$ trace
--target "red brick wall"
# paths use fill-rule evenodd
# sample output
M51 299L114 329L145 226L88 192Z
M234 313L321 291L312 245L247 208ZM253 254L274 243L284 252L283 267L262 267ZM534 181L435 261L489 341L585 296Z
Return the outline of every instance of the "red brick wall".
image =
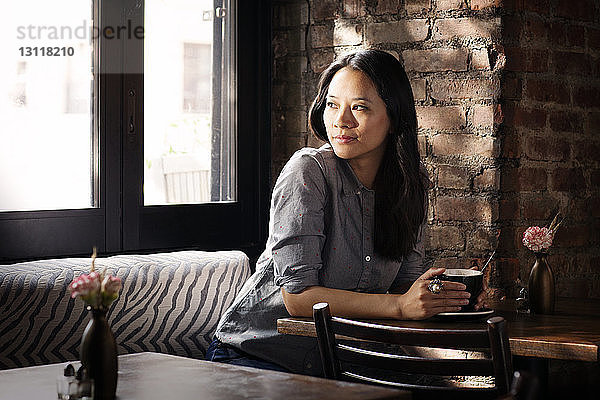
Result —
M499 261L491 265L489 278L496 295L515 295L518 276L526 279L532 259L519 242L521 233L527 225L544 223L554 210L570 197L576 198L573 214L559 232L550 262L555 267L561 294L572 296L583 294L600 297L598 246L598 176L598 137L594 127L600 122L597 59L600 36L596 6L562 7L558 1L519 0L465 0L322 0L316 1L280 0L274 6L272 130L274 179L290 155L300 147L321 145L308 134L306 113L315 93L318 75L337 55L364 47L372 47L389 51L404 63L412 82L419 122L419 140L422 158L435 185L430 192L427 239L428 261L447 266L468 266L483 259L494 249L498 249ZM579 294L586 275L595 279Z
M556 235L549 262L554 270L559 295L600 297L600 280L599 235L600 229L599 194L600 138L599 134L600 80L599 48L600 44L599 2L590 0L564 1L530 1L504 0L503 43L505 50L506 66L502 81L501 101L505 119L499 134L502 140L500 193L500 219L501 231L499 249L503 258L501 265L501 284L510 289L512 279L520 274L525 280L533 263L533 257L520 243L522 232L530 225L545 225L558 209L565 210L572 204L569 216Z

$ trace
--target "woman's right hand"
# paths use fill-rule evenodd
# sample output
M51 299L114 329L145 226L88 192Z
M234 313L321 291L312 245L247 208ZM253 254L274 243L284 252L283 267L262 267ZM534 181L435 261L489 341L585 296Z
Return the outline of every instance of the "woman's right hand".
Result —
M416 280L407 292L398 296L398 308L397 312L399 319L425 319L435 315L441 312L453 312L460 311L461 306L468 304L469 293L465 291L466 287L463 283L447 281L443 281L443 289L437 294L433 293L427 288L432 279L444 272L446 268L430 268Z

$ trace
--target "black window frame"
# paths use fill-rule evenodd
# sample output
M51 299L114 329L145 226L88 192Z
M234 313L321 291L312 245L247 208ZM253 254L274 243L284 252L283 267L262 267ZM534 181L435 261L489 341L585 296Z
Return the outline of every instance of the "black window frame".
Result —
M97 247L100 254L145 253L189 249L214 250L241 249L254 259L266 241L270 184L270 126L271 2L267 0L249 1L239 0L236 9L237 89L237 199L233 202L218 202L190 205L144 206L142 198L143 174L143 99L143 78L143 74L124 74L108 73L107 62L143 63L143 45L133 45L100 37L98 71L95 82L99 101L94 106L95 121L103 121L92 128L98 130L94 137L94 167L99 171L96 198L98 209L0 212L0 263L49 258L90 255L92 245ZM94 1L94 21L99 21L100 26L120 26L131 18L133 25L143 23L143 1L129 2L129 9L124 9L123 1L113 0ZM128 125L132 104L134 104L135 135L130 134ZM125 71L143 71L143 65L126 64ZM131 94L137 99L132 103Z

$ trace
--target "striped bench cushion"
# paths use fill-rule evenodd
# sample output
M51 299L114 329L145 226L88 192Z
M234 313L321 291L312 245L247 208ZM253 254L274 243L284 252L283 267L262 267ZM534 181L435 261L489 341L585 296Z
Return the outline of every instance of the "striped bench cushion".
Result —
M107 266L109 272L120 277L124 283L119 297L111 306L108 316L117 344L119 354L153 351L201 359L212 337L221 314L230 305L250 273L249 260L244 253L237 251L209 252L183 251L148 255L123 255L96 259L96 268L100 270ZM79 359L79 343L89 317L81 299L71 299L68 287L73 278L89 271L91 258L68 258L30 262L0 266L0 369L19 367L75 360Z

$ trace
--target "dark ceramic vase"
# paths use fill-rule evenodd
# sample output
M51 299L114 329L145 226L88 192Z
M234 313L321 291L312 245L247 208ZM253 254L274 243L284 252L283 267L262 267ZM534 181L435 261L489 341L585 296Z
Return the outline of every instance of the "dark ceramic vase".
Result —
M545 314L553 314L555 306L555 285L553 273L550 266L547 261L547 254L543 253L535 253L536 260L530 274L529 281L529 300L532 313Z
M94 400L114 400L116 391L118 365L116 343L106 317L106 309L95 309L88 306L88 308L91 312L91 318L82 336L80 356L82 364L87 370L90 378L94 379Z

